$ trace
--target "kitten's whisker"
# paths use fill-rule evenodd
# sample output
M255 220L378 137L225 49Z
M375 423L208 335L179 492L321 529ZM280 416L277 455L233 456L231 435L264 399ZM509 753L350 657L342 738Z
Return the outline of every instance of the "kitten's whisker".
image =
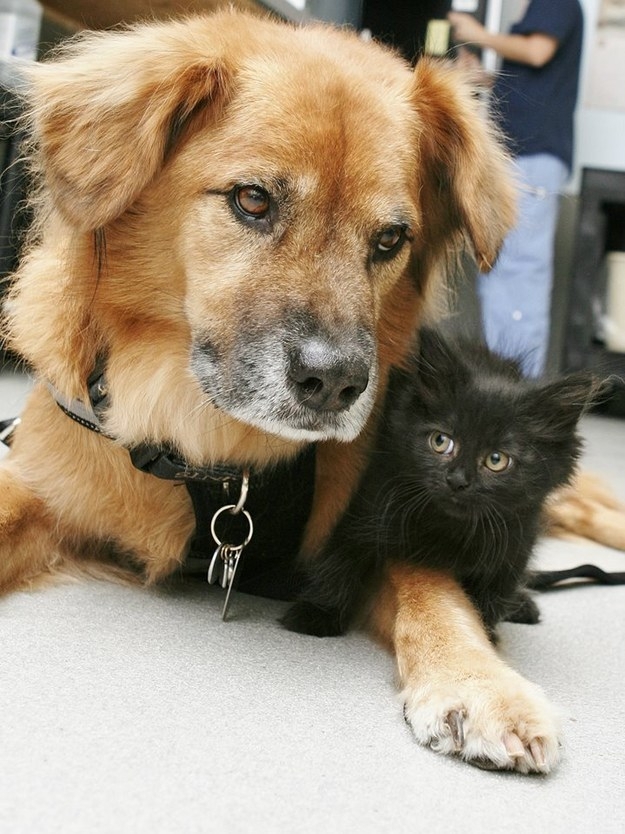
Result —
M381 515L377 518L371 518L372 525L376 532L376 545L379 553L388 553L391 548L404 548L409 540L410 531L430 501L431 496L428 490L422 486L414 483L413 479L403 475L397 475L391 488L383 498L383 507ZM399 530L399 541L390 541L390 530ZM382 540L382 535L386 533L386 541Z

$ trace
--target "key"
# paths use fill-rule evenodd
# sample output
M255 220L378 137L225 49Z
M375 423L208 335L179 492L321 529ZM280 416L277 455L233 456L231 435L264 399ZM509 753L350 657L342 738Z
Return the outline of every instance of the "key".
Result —
M224 562L224 568L221 579L222 589L231 586L239 559L243 550L243 546L237 546L225 545L223 558Z
M235 549L229 545L226 545L222 547L223 553L222 557L223 561L223 567L221 577L221 587L224 589L228 588L231 582L231 577L233 576L235 561Z
M222 621L226 620L228 610L232 591L234 587L236 574L240 561L243 550L243 546L239 546L235 548L231 548L227 566L227 592L222 611Z
M207 580L210 585L215 584L218 580L221 585L221 579L223 572L223 566L224 564L222 552L226 546L222 544L219 544L212 557L209 566L207 576Z

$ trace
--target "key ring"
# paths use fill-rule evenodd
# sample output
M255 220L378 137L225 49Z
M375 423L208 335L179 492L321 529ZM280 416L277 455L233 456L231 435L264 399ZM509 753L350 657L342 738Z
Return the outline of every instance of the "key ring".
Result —
M236 509L237 505L232 504L223 506L214 513L211 522L211 534L218 547L224 545L223 541L218 538L216 531L216 520L223 512L228 511L233 514ZM247 536L243 542L238 545L233 545L230 541L226 545L233 548L242 548L249 544L254 532L252 517L248 511L243 509L239 510L247 520L249 527Z

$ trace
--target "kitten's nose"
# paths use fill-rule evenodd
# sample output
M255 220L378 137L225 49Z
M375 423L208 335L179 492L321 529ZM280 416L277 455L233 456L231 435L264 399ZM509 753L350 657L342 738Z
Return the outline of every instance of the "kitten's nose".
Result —
M463 469L455 469L447 473L446 480L450 488L454 491L460 491L465 489L469 486L469 481L466 474Z

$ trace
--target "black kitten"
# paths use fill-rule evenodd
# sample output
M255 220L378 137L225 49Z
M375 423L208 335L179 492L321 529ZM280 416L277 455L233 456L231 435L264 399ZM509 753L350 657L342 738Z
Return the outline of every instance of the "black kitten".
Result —
M409 372L396 372L391 380L377 441L369 464L351 504L323 551L312 562L304 591L282 620L287 629L320 636L341 634L361 615L381 582L387 563L403 562L452 572L475 602L490 633L499 621L538 622L538 609L524 587L528 563L540 529L542 507L552 490L569 482L582 446L575 428L592 392L592 378L582 373L547 382L524 380L516 362L495 355L477 343L446 340L437 331L423 330Z

